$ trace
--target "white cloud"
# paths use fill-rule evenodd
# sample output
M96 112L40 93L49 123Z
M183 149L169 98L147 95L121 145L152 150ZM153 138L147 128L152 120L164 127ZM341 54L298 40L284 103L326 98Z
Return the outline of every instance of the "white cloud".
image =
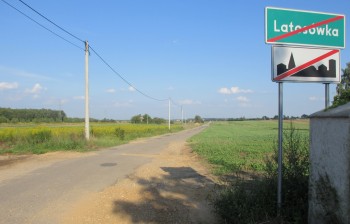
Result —
M132 92L136 91L134 90L136 89L132 86L129 86L128 90Z
M26 89L26 93L35 94L39 94L44 88L38 83L36 83L33 87L32 89Z
M11 83L7 82L0 82L0 90L16 89L18 88L18 83L16 82Z
M109 89L107 89L106 92L109 93L115 93L117 91L115 89L111 88Z
M239 87L231 87L230 90L231 93L234 94L240 93L241 89L240 91Z
M60 101L59 99L59 104L61 104L62 105L68 103L66 102L70 102L66 99L61 99Z
M250 101L247 97L243 96L239 96L235 98L236 102L237 100L239 104L239 107L246 107L244 108L248 107L251 107L252 105L251 106Z
M27 89L26 88L25 93L29 94L33 94L32 95L34 99L39 98L40 95L43 90L45 90L47 89L43 87L38 83L36 83L31 89Z
M242 93L253 93L253 91L249 89L241 89L238 87L231 87L231 91L233 94Z
M310 96L309 99L311 101L315 101L319 100L319 98L315 96Z
M124 102L118 102L114 103L114 107L121 108L125 108L134 106L133 105L133 101L131 100Z
M242 96L238 96L237 98L236 96L236 100L240 102L241 103L245 103L249 102L249 99L246 97Z
M218 92L222 94L231 94L231 93L230 89L229 89L225 87L221 88L220 88Z
M220 88L218 92L221 94L225 94L228 95L232 94L247 93L253 93L253 91L249 89L241 89L238 87L232 86L234 87L229 88L225 87Z
M11 68L0 65L0 73L4 73L8 75L14 76L27 78L34 79L54 80L56 80L56 79L46 76L33 73L32 73L22 70L14 68Z
M199 101L195 101L188 99L183 100L179 101L180 104L185 105L198 105L202 103Z
M49 97L48 99L47 97L45 104L51 106L55 106L55 107L59 106L60 107L65 104L69 102L69 100L67 99L58 99L54 97Z
M76 100L83 100L86 98L83 96L74 96L73 99Z

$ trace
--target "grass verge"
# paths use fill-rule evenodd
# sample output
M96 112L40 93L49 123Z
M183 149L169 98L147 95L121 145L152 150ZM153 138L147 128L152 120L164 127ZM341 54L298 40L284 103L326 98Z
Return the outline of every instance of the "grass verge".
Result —
M214 173L222 177L224 181L212 197L215 210L223 219L227 223L303 223L307 222L308 164L308 121L299 121L284 125L284 141L283 148L284 152L283 165L283 205L279 218L277 212L277 136L277 121L238 121L231 122L214 123L206 130L190 140L193 150L213 164Z

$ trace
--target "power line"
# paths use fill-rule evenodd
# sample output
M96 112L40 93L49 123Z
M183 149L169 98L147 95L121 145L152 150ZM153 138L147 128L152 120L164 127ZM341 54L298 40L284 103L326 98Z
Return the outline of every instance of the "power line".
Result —
M89 50L90 48L102 62L108 67L120 78L131 87L144 96L150 99L158 101L166 101L170 99L159 99L151 96L145 93L138 89L128 81L107 63L107 61L102 58L91 46L89 46ZM63 37L46 27L35 20L4 0L0 0L12 8L20 13L24 16L37 24L46 30L59 37L65 41L80 49L85 51L86 50L82 48ZM19 0L20 2L26 6L46 20L57 27L58 28L74 38L84 43L85 45L85 41L69 32L65 29L55 23L36 10L32 7L23 1ZM173 101L174 105L178 105L174 103Z
M36 13L42 17L46 20L50 22L50 23L54 25L58 28L65 32L74 38L82 42L86 42L84 41L80 38L79 38L66 30L66 29L63 28L52 21L36 10L23 1L21 0L19 0L20 2L29 8Z
M0 0L3 2L27 18L41 27L58 37L72 45L82 50L84 50L84 49L70 41L53 31L46 27L29 16L25 14L25 13L18 9L14 6L10 4L6 1L4 0Z
M107 63L106 60L104 60L90 45L89 47L103 63L108 67L120 78L131 87L144 96L150 99L158 101L166 101L169 99L161 99L155 98L145 93L138 89L128 81Z
M172 103L172 104L176 106L180 106L180 105L176 103L171 99L173 98L169 98L169 99Z

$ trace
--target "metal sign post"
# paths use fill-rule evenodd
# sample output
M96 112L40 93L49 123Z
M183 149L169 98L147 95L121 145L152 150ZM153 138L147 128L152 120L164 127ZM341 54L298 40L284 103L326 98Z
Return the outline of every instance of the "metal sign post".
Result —
M329 83L325 83L325 109L326 109L330 106L329 95Z
M279 216L282 206L282 161L283 155L282 157L283 145L283 82L279 82L278 85L279 93L278 102L279 100L278 104L279 110L278 108L279 113L278 114L279 118L278 127L278 147L279 145L278 152L278 193L277 198L278 214Z
M274 45L272 48L272 81L278 82L279 88L279 94L278 99L279 103L278 142L278 172L277 201L278 215L281 215L282 205L282 175L283 158L282 154L283 148L283 82L317 82L325 84L325 107L329 108L329 83L340 83L340 49L345 48L345 16L338 14L308 11L269 7L265 7L265 43ZM288 47L282 45L294 45Z

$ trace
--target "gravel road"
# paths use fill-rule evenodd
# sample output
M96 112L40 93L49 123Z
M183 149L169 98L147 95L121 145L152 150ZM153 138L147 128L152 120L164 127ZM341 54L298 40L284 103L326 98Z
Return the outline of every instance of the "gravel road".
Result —
M133 223L187 223L212 223L216 220L208 203L205 199L214 183L206 171L186 146L186 139L202 131L206 126L202 126L194 129L184 131L136 141L128 144L108 149L85 154L75 153L57 153L27 158L23 161L1 166L0 171L0 223ZM199 189L205 189L202 195L195 194ZM196 167L192 167L192 162L197 163ZM198 172L205 172L204 176ZM175 183L179 187L172 187ZM7 161L3 158L0 162Z

